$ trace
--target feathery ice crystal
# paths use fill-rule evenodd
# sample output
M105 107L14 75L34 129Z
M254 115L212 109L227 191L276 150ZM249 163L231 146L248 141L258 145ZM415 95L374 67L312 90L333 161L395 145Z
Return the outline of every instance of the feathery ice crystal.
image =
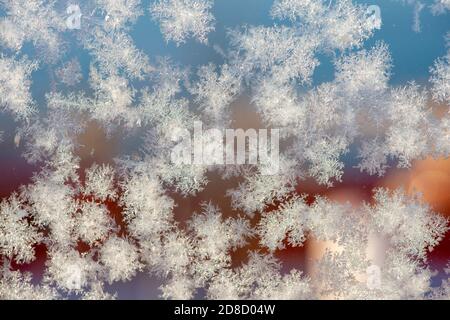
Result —
M368 175L384 176L391 166L409 169L414 161L430 157L448 157L450 150L450 51L430 65L429 87L412 82L394 87L390 82L394 62L388 45L380 40L369 47L366 42L382 24L369 15L368 6L345 0L275 0L269 13L273 24L236 26L228 29L229 48L221 51L221 62L207 62L198 67L177 64L167 58L149 57L140 42L135 44L132 31L139 19L158 24L164 39L179 46L193 41L199 46L219 48L210 41L216 22L213 0L156 0L146 9L140 0L91 0L82 2L81 29L69 30L66 23L65 1L23 0L0 0L0 112L14 123L14 129L0 128L0 151L12 144L36 170L31 180L0 201L0 299L59 299L69 297L84 299L116 299L121 293L110 292L109 284L133 280L143 272L161 279L160 298L173 299L207 298L212 299L450 299L449 280L444 280L439 288L430 286L434 272L428 262L428 253L441 242L449 228L448 219L432 210L418 195L408 195L402 190L374 189L372 201L359 206L340 203L319 195L312 199L296 192L298 183L306 178L330 188L340 183L348 166L343 157L356 157L355 167ZM265 175L262 165L173 165L170 155L177 142L176 133L194 130L194 121L205 120L205 127L225 129L233 123L233 105L247 95L265 128L280 128L280 169L278 175ZM300 247L309 241L328 243L328 248L310 270L285 269L276 253L289 247ZM96 126L104 130L107 139L124 142L112 159L94 161L97 150L89 150L80 137ZM228 211L208 199L197 207L177 206L179 201L192 200L220 178L226 181L227 187L214 189L230 202ZM38 281L20 268L37 260L40 249L46 252L43 278ZM335 75L329 80L318 83L313 79L324 55L331 60ZM42 97L34 91L37 71L48 74L51 83ZM450 3L446 0L437 0L429 8L434 15L448 14ZM382 261L378 261L367 252L374 242L384 245ZM89 54L88 65L73 53L81 50ZM438 116L430 107L431 101L447 111ZM382 277L374 282L368 270L378 268ZM64 39L70 31L75 43L72 49ZM248 255L242 262L235 259L244 251Z

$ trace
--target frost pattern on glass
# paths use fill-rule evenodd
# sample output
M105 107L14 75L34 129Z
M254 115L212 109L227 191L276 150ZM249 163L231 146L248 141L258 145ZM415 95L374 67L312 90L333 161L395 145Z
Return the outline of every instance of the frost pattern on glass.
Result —
M448 157L450 150L450 51L430 65L429 86L412 82L398 86L390 85L393 62L388 44L380 41L367 48L363 46L383 24L369 15L368 7L348 0L275 0L269 13L273 24L236 26L228 30L229 47L225 50L207 40L215 31L214 2L209 0L156 0L147 8L138 0L91 0L80 3L81 17L79 28L67 28L66 1L22 0L1 0L0 35L0 112L14 123L14 133L0 127L0 148L7 143L16 146L25 160L38 168L30 181L0 201L0 299L61 299L69 296L84 299L115 299L119 295L104 288L111 284L136 279L142 272L161 279L160 297L166 299L193 299L202 291L207 299L424 299L450 299L449 280L444 280L439 288L431 287L433 272L428 265L427 254L441 242L449 228L448 220L431 209L419 196L408 195L402 190L375 189L372 201L356 207L318 196L311 200L295 191L299 181L309 179L330 188L339 184L348 165L343 159L354 151L357 168L368 175L383 176L391 166L409 169L414 161L428 157ZM261 165L237 165L173 164L169 155L178 142L175 133L194 130L194 122L203 120L208 128L228 129L233 123L232 105L247 95L266 128L280 128L280 169L277 175L267 175ZM176 64L166 57L150 56L134 41L131 30L141 19L158 24L165 42L174 42L178 50L184 45L211 46L224 59L222 64L205 63L198 68ZM109 140L119 137L135 148L106 162L88 164L78 150L86 147L79 138L94 125L102 129ZM336 250L328 249L315 263L314 276L294 268L286 273L276 253L289 247L303 246L308 239L332 243ZM186 207L177 208L176 199L194 197L207 188L213 175L225 180L238 177L240 184L221 191L235 211L225 212L216 204L206 200L197 213ZM43 246L47 254L41 282L33 281L32 275L15 267L33 262ZM313 77L323 55L332 58L334 73L333 79L314 85ZM386 245L384 263L376 266L366 252L374 235ZM43 101L36 101L33 74L43 72L52 79ZM89 63L86 67L72 53L64 37L70 31L77 50L89 53ZM430 6L419 8L437 15L448 14L449 1L437 0ZM443 105L445 113L438 117L431 109L429 101ZM237 267L233 260L235 254L245 251L247 256ZM175 211L181 209L188 218L181 223ZM91 149L90 157L100 151Z

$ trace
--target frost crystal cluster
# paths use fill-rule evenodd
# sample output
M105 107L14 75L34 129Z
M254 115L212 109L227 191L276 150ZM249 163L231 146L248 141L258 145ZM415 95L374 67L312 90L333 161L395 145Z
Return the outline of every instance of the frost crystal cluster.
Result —
M434 273L426 255L442 241L450 225L445 217L433 211L418 195L407 195L403 190L373 189L373 200L359 206L333 201L320 195L311 198L296 191L296 186L307 178L331 189L340 183L345 170L355 165L363 174L384 176L390 167L410 168L413 162L428 157L448 157L450 150L450 50L430 67L428 86L413 82L394 86L390 83L394 61L388 45L381 41L366 45L383 23L367 5L346 0L275 0L269 13L273 24L233 26L228 29L226 50L211 42L216 31L215 4L212 0L155 0L150 4L135 0L50 1L40 0L0 0L0 113L15 126L0 127L0 152L8 152L9 144L36 170L30 179L0 201L0 299L110 299L121 298L110 286L118 282L135 281L143 274L157 279L161 299L426 299L450 299L449 280L444 280L439 288L430 286ZM264 128L280 128L280 171L268 176L261 165L228 165L174 164L170 159L178 131L193 131L194 121L203 121L206 128L230 128L234 122L233 105L247 95ZM167 57L152 56L135 40L134 27L140 24L158 24L162 40L182 51L184 44L212 48L220 53L222 61L195 66L179 65ZM279 252L304 245L309 241L328 243L327 248L310 271L284 266ZM94 128L100 128L108 141L120 140L126 147L108 160L88 161L81 137ZM229 181L226 188L215 188L229 203L229 210L209 199L192 208L178 204L201 195L218 180ZM313 78L324 56L333 61L333 79L317 83ZM428 9L435 15L449 15L450 1L438 0ZM44 259L42 275L25 272L24 267ZM383 244L383 259L376 259L367 252L374 243ZM42 77L49 77L50 84L41 98L36 98L36 85L43 82ZM434 102L446 110L439 116L430 107ZM79 19L80 28L71 28L66 19ZM67 6L78 9L83 14L73 17ZM345 157L354 156L357 165L346 164ZM372 270L381 276L374 280Z

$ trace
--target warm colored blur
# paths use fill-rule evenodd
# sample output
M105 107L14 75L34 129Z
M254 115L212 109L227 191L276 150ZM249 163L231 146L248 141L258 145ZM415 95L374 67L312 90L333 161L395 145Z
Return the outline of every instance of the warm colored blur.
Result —
M315 196L321 195L342 203L348 202L357 207L371 199L375 187L402 188L408 193L422 192L424 200L437 212L450 217L450 159L427 159L413 162L411 169L390 168L384 177L380 178L362 173L357 169L347 166L341 183L336 183L333 188L321 187L311 179L299 182L296 189L297 193L308 195L307 201L313 201ZM78 138L79 146L76 153L81 159L81 173L94 163L113 163L113 159L126 152L125 140L121 140L120 134L109 136L98 126L91 122L84 134ZM236 187L240 181L239 179L222 180L218 174L211 172L208 176L210 182L204 190L194 197L187 198L172 194L177 204L175 211L175 219L183 226L185 221L196 211L200 210L200 202L211 201L220 207L225 217L236 215L230 206L230 199L225 196L225 190ZM7 153L4 148L0 154L0 195L5 198L22 184L29 183L33 171L37 171L38 167L28 165L20 156L21 148L17 149L10 140ZM308 239L304 247L290 248L274 253L283 263L283 271L294 267L299 268L314 279L315 269L312 261L321 257L326 249L339 250L335 244ZM240 98L233 106L233 121L230 126L234 128L264 128L259 118L251 107L247 98ZM126 291L132 293L131 298L157 298L157 280L140 275L132 284L123 284ZM450 255L450 238L448 235L430 255L430 262L436 268L441 268ZM30 265L19 268L32 271L39 275L43 272L46 256L45 246L38 246L37 251L37 260ZM232 254L233 265L237 266L246 261L248 249L258 247L258 239L253 239L249 246ZM382 239L373 239L367 254L376 261L384 250ZM121 212L115 212L114 216L120 216Z

